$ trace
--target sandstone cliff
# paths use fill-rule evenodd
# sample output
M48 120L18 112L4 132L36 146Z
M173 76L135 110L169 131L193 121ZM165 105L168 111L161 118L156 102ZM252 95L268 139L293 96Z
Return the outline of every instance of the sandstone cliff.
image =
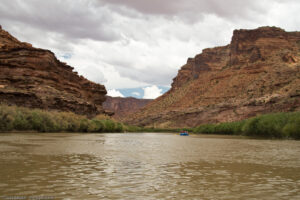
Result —
M114 113L113 117L118 120L126 119L127 116L132 113L136 112L147 105L150 101L153 101L150 99L138 99L131 97L126 98L118 97L112 97L108 96L107 95L106 100L103 104L103 108L108 111L110 111Z
M173 127L196 126L205 123L212 123L241 120L258 114L274 112L279 112L300 110L300 32L286 32L280 28L272 27L263 27L253 30L235 30L230 45L208 49L204 49L201 54L187 60L187 64L181 67L177 76L173 79L172 88L165 94L152 102L139 112L130 116L126 121L131 124L161 127Z
M0 26L0 101L5 104L23 106L31 108L37 108L64 111L71 111L78 114L93 116L104 112L102 104L105 100L106 88L102 85L96 84L88 80L74 72L73 68L64 63L60 62L51 51L32 47L32 45L27 43L21 42L5 31Z

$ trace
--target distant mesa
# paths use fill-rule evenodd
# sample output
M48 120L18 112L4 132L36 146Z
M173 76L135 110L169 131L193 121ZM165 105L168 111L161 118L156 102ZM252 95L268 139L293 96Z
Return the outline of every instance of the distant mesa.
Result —
M1 103L12 105L23 106L31 108L37 108L50 110L69 111L79 114L86 115L91 117L96 115L105 113L102 104L105 100L106 90L104 86L90 81L81 76L78 76L71 66L59 61L51 51L32 47L30 43L21 42L0 27L0 95Z
M125 118L131 114L136 112L147 105L149 103L153 100L151 99L139 99L132 97L123 98L121 97L112 97L108 96L107 95L106 100L103 104L103 107L107 112L114 113L113 117L118 120L121 120Z
M204 49L202 53L188 59L186 64L181 67L173 81L171 90L155 100L139 111L129 116L124 117L124 121L134 125L138 125L160 127L191 127L207 123L215 123L242 120L260 114L275 112L296 111L300 111L300 32L287 32L280 28L274 27L263 27L252 30L247 30L243 29L234 31L231 42L229 45L219 47Z

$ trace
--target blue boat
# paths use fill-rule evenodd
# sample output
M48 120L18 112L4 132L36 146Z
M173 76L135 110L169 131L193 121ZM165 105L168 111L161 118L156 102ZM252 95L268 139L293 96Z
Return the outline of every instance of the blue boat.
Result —
M186 131L182 132L181 131L180 136L189 136L189 133Z

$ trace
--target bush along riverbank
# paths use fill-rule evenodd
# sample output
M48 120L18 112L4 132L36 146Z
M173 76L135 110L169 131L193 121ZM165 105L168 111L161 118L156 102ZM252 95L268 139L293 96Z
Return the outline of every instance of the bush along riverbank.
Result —
M214 134L242 135L256 137L271 138L300 139L300 112L288 112L286 113L279 113L267 114L258 116L241 121L215 124L209 124L201 125L191 130L195 133Z
M75 113L67 112L48 111L37 109L32 109L14 106L0 105L0 132L25 131L50 132L124 132L124 125L120 123L114 121L110 119L106 119L100 116L96 117L92 119L89 119L84 116L73 114Z
M82 132L97 133L120 132L173 132L178 133L182 130L187 130L194 133L213 134L242 135L254 137L292 139L300 139L300 112L275 113L262 115L244 120L243 121L212 124L205 124L194 128L174 129L163 129L125 125L108 118L102 116L98 116L92 119L69 112L48 111L37 109L32 109L14 106L0 105L0 132L6 132L21 131L28 132L32 131L43 132Z

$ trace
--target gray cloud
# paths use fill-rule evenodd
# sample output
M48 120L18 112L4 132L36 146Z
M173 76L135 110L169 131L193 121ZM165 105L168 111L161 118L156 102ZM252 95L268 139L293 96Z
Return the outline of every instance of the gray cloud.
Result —
M233 29L248 28L254 28L267 25L281 27L289 31L299 30L300 18L299 14L300 6L300 0L82 0L78 1L70 0L0 0L0 24L6 29L22 41L30 42L37 47L49 49L53 51L63 60L74 67L81 74L94 81L105 84L108 89L132 87L143 87L147 85L170 85L178 70L186 61L187 57L193 57L204 48L229 44ZM62 55L71 54L71 58L65 59Z
M200 0L175 0L151 0L147 1L135 0L99 0L99 2L111 5L123 6L129 8L133 9L141 13L146 14L154 15L177 16L189 19L195 22L202 18L206 14L212 14L220 17L231 18L252 18L256 15L267 11L268 7L265 0ZM276 2L281 0L275 0Z
M152 66L150 71L149 68L139 69L132 69L118 68L118 72L119 72L121 76L124 76L137 81L148 83L148 84L161 85L166 86L164 85L169 85L171 80L176 76L176 71L171 69L164 66Z
M93 1L76 1L66 0L62 1L56 0L47 1L33 0L22 1L14 0L2 0L0 4L0 16L2 23L7 20L7 24L14 23L23 23L29 26L41 29L45 31L57 32L64 35L68 39L85 39L85 38L102 41L112 41L120 39L120 35L109 25L114 20L109 10L105 7L95 7Z

